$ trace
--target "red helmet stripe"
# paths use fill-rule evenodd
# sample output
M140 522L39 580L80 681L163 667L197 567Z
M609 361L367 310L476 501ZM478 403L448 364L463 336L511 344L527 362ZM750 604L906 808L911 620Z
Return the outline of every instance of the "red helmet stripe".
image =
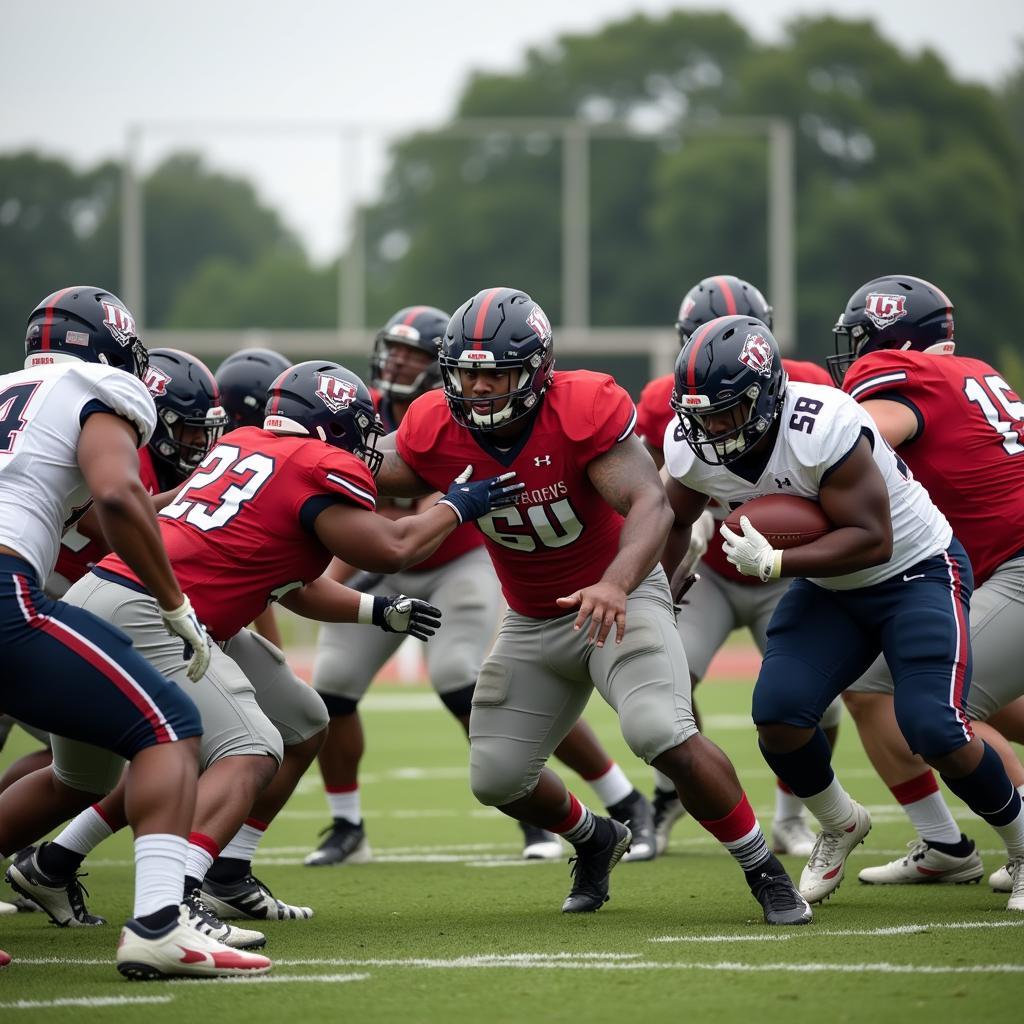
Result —
M422 312L430 307L420 305L409 308L410 310L402 321L402 325L410 325L417 317Z
M503 289L499 288L491 288L486 294L482 300L480 309L477 315L472 334L472 338L480 338L485 324L489 307L494 298Z
M736 315L738 311L735 297L726 277L718 277L714 278L721 290L726 304L726 315Z
M702 345L704 339L709 332L709 330L714 321L709 321L707 324L703 325L696 331L691 340L692 349L690 357L687 364L687 384L691 394L697 394L695 375L695 364L697 354Z
M67 293L74 290L75 285L61 290L54 294L52 300L45 310L45 317L42 331L41 348L44 351L49 351L51 342L50 339L51 329L53 322L53 314L59 300Z

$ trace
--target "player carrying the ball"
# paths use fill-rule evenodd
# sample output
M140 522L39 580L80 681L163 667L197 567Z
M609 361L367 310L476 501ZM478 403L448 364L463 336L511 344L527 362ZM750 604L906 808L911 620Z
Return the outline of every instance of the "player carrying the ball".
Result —
M871 824L867 810L851 799L831 770L829 746L818 723L823 710L883 652L894 677L896 718L909 746L941 773L949 788L999 832L1007 847L1016 890L1008 909L1023 908L1024 816L1022 804L997 755L973 734L965 710L971 671L968 606L973 584L970 562L943 515L883 438L871 418L849 396L821 385L788 383L777 342L762 321L732 315L709 322L692 336L677 358L672 403L679 420L666 429L664 449L669 475L668 492L676 517L665 552L666 569L674 569L687 547L690 527L711 497L735 509L764 495L788 495L817 500L833 528L815 540L782 552L743 515L738 534L723 526L727 558L743 573L767 581L797 576L775 611L767 631L767 647L753 696L753 715L765 761L817 817L822 829L800 880L800 892L811 904L825 900L841 884L848 855L868 834Z

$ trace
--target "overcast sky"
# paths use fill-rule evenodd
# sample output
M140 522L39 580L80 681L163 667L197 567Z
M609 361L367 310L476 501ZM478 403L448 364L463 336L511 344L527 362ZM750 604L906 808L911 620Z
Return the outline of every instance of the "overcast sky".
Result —
M665 0L515 0L504 4L451 0L420 2L389 0L180 0L160 5L138 0L4 0L0 41L0 151L32 146L86 165L124 152L127 125L146 124L141 155L148 164L171 148L200 148L218 165L246 172L320 258L337 250L352 180L338 136L321 126L342 121L371 123L382 128L437 123L448 116L468 75L475 69L515 69L528 46L541 44L565 31L587 31L636 11L658 14L674 8L728 10L760 39L777 39L782 24L797 14L828 14L877 20L885 35L907 50L936 49L960 78L996 84L1015 66L1024 32L1024 0L722 0L696 3ZM169 130L156 122L197 125L214 120L250 125L260 120L292 125L289 132ZM362 195L371 193L383 167L381 140L365 147L355 185Z

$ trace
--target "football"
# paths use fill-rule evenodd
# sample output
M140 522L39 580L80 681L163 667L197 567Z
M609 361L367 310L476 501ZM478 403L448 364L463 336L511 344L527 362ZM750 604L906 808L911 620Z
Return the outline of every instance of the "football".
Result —
M773 494L751 500L731 512L725 523L734 533L741 533L740 516L746 516L754 527L776 548L782 550L808 544L829 532L833 527L817 502L793 495Z

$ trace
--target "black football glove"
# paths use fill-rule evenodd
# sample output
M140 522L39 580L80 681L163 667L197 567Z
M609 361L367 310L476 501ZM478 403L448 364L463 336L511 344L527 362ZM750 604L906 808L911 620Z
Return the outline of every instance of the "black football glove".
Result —
M428 640L440 626L441 610L424 601L401 595L375 596L372 617L372 623L386 632L408 634L422 641Z
M473 521L483 517L493 510L513 504L518 494L526 488L524 482L507 483L518 475L513 471L489 478L469 483L474 468L470 464L453 482L444 496L437 503L446 504L454 510L461 523Z

